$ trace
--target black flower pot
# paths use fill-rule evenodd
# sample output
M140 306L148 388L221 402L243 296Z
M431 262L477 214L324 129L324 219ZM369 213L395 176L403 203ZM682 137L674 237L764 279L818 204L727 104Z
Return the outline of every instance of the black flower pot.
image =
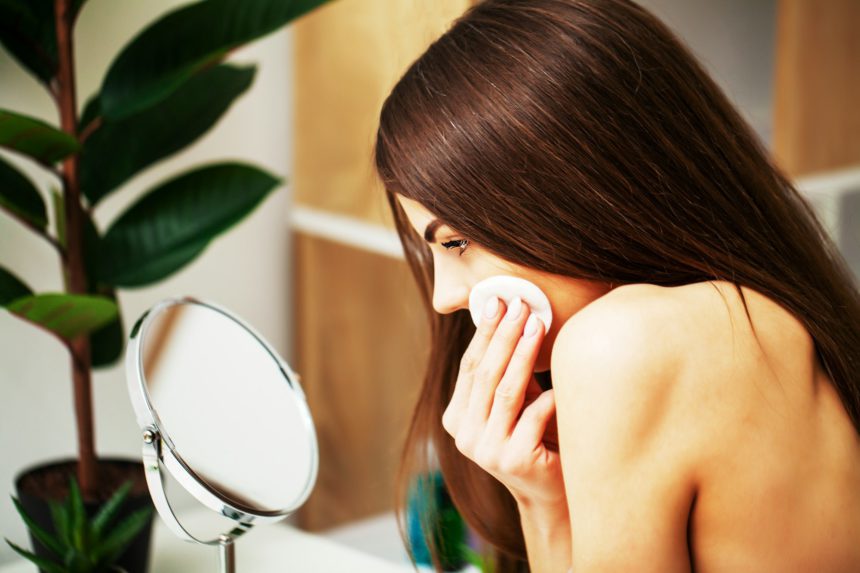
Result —
M50 533L55 532L48 501L63 501L67 496L70 476L76 475L77 461L70 459L47 463L29 468L19 473L15 480L16 494L25 512L41 527ZM152 506L145 479L142 462L133 460L119 459L99 459L97 469L103 489L96 500L83 499L87 514L93 517L121 484L130 479L133 485L114 523L120 523L128 516L139 509ZM152 519L151 515L149 522L145 525L115 564L128 573L148 573ZM30 538L32 550L37 556L54 559L53 553L41 544L31 533Z

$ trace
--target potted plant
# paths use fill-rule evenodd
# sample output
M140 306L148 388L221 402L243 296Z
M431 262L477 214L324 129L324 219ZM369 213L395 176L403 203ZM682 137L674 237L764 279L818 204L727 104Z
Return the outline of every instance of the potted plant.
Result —
M94 513L129 476L139 481L132 487L146 498L140 463L110 463L97 457L94 440L91 389L92 369L113 365L123 353L125 334L116 290L150 285L164 279L198 257L211 241L253 211L279 185L279 178L249 164L226 161L199 166L154 186L103 229L92 218L104 198L117 191L140 171L190 145L216 123L251 84L256 69L223 63L233 50L274 31L325 2L321 0L206 0L180 7L147 26L120 51L111 64L99 89L79 111L76 87L73 37L76 20L87 0L0 0L0 45L50 93L58 111L59 127L0 106L0 149L21 156L55 176L58 188L45 192L0 154L0 210L31 230L55 249L63 272L64 292L36 292L0 262L0 305L15 316L50 333L69 351L79 452L75 461L32 468L15 481L22 507L47 531L52 528L47 500L64 498L68 493L68 472L74 472L89 513ZM123 565L129 572L146 570L142 567ZM54 213L49 226L48 208ZM35 540L34 549L45 549ZM137 509L132 498L128 508Z
M41 527L24 509L19 500L13 498L16 509L34 537L48 549L49 557L39 556L20 547L6 539L12 549L48 573L94 573L103 571L122 572L117 558L128 550L128 546L148 523L152 512L152 507L145 507L119 520L120 512L133 484L129 481L119 488L106 503L101 506L95 515L89 517L76 480L72 476L69 486L69 494L64 503L49 501L54 532L50 532Z

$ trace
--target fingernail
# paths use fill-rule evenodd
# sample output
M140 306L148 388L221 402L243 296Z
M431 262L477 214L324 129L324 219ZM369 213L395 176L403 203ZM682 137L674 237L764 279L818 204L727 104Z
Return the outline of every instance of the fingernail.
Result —
M529 337L533 335L537 332L538 328L538 318L536 314L532 314L527 321L524 330L524 337Z
M499 305L499 299L494 296L486 301L483 313L485 318L489 319L495 317L498 311Z
M515 297L511 302L509 306L505 315L505 320L511 321L515 320L520 316L522 308L522 302L520 297Z

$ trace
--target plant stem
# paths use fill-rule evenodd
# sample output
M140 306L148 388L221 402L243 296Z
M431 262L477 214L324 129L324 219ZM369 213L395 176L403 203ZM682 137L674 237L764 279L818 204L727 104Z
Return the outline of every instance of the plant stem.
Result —
M90 135L102 125L103 121L102 117L98 116L87 124L83 129L80 134L79 139L79 143L82 145Z
M93 499L98 489L94 440L94 430L92 406L91 363L89 340L87 336L81 336L70 342L78 443L78 481L84 498ZM73 294L87 294L87 286L83 249L84 225L84 215L81 203L78 176L78 155L74 154L63 162L62 172L66 226L66 242L65 275L67 279L67 291ZM55 0L55 21L57 36L58 59L57 90L61 124L62 130L77 138L76 86L74 77L71 0Z

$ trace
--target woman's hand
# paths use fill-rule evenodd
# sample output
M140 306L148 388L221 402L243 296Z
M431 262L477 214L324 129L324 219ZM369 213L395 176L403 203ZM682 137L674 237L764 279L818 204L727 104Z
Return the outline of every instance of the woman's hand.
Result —
M567 508L554 426L547 433L547 427L555 412L553 389L542 392L533 375L533 367L544 336L544 325L517 297L503 315L504 305L495 297L488 302L475 335L463 356L458 377L452 398L442 417L443 428L454 437L459 450L506 486L518 503L541 507Z

